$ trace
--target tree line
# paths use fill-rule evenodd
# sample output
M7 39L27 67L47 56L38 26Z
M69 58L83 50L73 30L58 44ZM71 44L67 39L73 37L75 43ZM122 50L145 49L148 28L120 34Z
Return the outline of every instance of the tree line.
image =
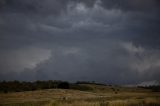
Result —
M58 81L54 80L53 82L53 80L43 81L36 81L32 82L20 81L14 80L16 81L0 81L0 93L16 92L31 91L37 90L48 89L72 89L86 91L92 90L92 88L88 86L82 85L85 84L93 84L93 82L81 82L79 81L75 83L71 83L64 81Z
M60 81L54 81L50 80L48 81L42 81L28 82L22 81L24 82L16 81L4 81L0 82L0 92L6 92L4 93L11 92L16 92L27 91L31 91L44 89L59 88L65 89L69 89L69 84L68 82Z

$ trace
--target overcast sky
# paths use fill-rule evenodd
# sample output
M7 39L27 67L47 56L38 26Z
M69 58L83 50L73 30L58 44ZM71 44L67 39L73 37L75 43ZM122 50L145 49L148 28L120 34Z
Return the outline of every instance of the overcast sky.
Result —
M151 82L160 81L160 0L0 0L0 80L23 80L27 81L38 80L57 80L78 81L76 80L94 81L113 84L133 84L150 81Z

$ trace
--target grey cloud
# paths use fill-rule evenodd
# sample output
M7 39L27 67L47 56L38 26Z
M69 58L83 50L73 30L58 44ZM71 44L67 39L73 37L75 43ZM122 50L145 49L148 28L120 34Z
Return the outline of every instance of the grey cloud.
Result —
M108 45L100 40L101 41L91 43L89 44L83 44L83 47L79 46L80 47L57 47L57 49L54 49L52 53L52 57L48 60L38 64L36 68L29 70L32 74L32 78L35 80L44 79L42 80L54 79L71 81L84 80L95 80L99 82L112 83L126 84L135 83L133 84L139 83L145 81L160 80L158 76L159 75L159 71L157 70L160 66L158 58L159 56L159 51L150 51L145 49L141 47L137 47L131 43L130 42L124 43L120 42L114 43L108 42ZM28 71L26 70L19 75L20 78L20 76L24 79Z
M8 13L12 12L15 13L19 12L18 13L35 15L38 14L36 15L40 15L44 14L42 15L54 14L56 15L61 13L61 11L66 9L67 3L70 1L68 0L44 0L46 1L42 0L28 0L30 1L15 0L9 1L11 0L3 0L0 2L1 6L1 13L2 11L6 12L10 12Z
M114 0L111 1L107 0L45 0L31 0L27 1L21 0L2 0L0 3L0 51L1 55L0 68L0 76L1 80L6 79L10 80L15 79L25 80L48 79L54 79L74 81L79 80L94 80L107 83L134 83L152 80L160 81L158 75L160 75L159 70L158 72L159 64L159 28L159 1L153 0L140 1L136 0L132 1L122 0L118 1ZM26 65L35 61L29 58L36 58L35 68L30 68ZM43 60L38 60L42 57L48 56L47 51L51 51L50 58ZM7 69L5 65L18 67L13 70ZM8 61L11 59L15 59L15 65ZM18 56L16 60L13 54L14 50ZM26 59L27 61L23 64L17 64ZM45 52L36 50L37 47ZM28 50L28 48L35 48L34 50ZM14 71L19 69L21 67L21 71ZM5 53L6 58L2 57ZM25 59L22 55L26 55ZM4 65L3 61L7 61ZM30 53L26 52L30 51Z
M109 9L116 9L114 8L120 9L124 11L138 11L136 12L142 11L140 12L144 11L146 12L151 10L152 11L159 9L160 2L157 0L139 0L141 1L137 0L132 1L134 0L119 0L121 1L115 0L111 0L113 1L107 0L101 0L102 2L102 6Z

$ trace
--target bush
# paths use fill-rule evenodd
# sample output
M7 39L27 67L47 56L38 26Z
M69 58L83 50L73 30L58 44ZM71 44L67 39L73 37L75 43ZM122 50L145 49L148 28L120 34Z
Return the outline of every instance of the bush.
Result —
M58 88L65 89L69 89L69 83L67 82L62 82L58 84Z

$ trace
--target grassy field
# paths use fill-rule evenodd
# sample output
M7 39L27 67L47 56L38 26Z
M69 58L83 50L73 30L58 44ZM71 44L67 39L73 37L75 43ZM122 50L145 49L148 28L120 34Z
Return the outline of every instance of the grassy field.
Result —
M87 86L93 89L89 91L83 91L67 89L49 89L45 90L29 91L23 92L5 93L0 93L0 106L160 106L160 92L153 92L149 90L140 88L136 88L118 87L109 86L97 85L86 84L82 86Z

